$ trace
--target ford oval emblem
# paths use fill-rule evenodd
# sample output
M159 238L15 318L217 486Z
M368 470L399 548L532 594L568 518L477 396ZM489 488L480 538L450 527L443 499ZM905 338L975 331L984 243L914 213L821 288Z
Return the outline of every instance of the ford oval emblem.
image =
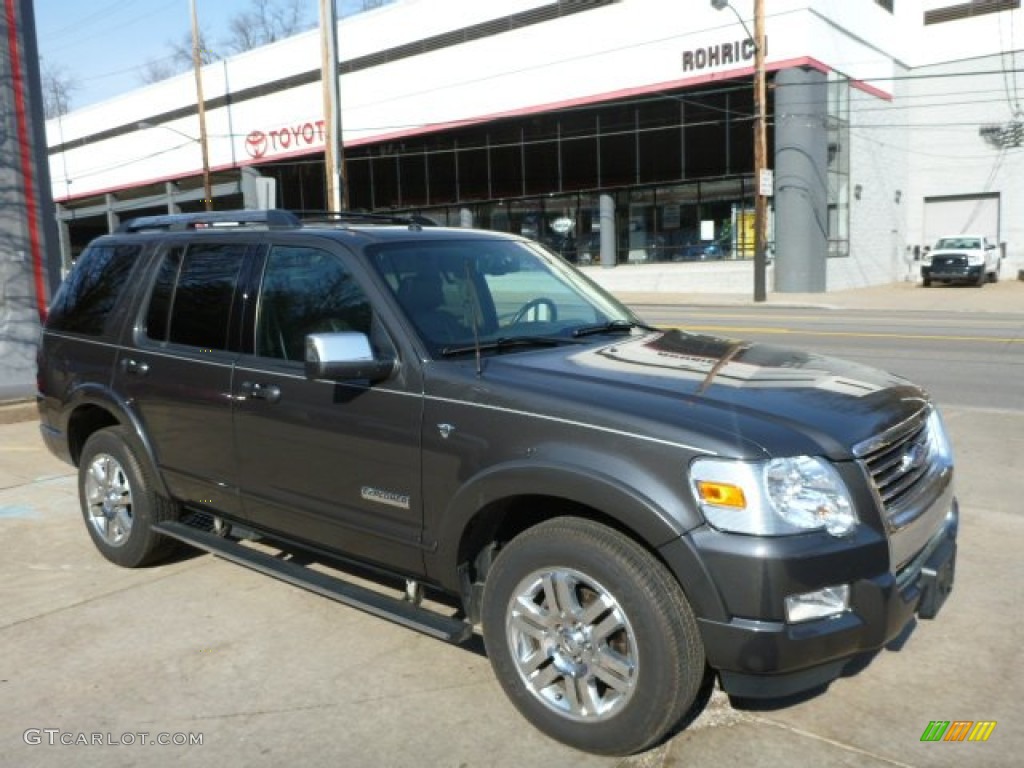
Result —
M903 473L918 469L923 466L927 457L927 451L925 447L922 443L913 443L902 457L900 463L900 470Z

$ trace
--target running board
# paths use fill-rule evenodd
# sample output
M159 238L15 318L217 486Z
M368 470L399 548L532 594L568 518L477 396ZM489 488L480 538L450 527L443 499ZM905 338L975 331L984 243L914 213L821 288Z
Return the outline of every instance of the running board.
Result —
M473 626L466 621L434 612L405 600L388 596L303 566L242 545L234 541L177 521L155 523L152 530L222 558L331 599L438 639L453 643L462 643L472 635Z

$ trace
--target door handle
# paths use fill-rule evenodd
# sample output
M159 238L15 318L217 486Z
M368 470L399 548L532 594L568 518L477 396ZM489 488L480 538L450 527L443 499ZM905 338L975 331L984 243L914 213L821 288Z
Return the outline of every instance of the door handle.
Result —
M275 403L280 400L281 395L281 391L279 387L275 385L270 385L253 382L243 382L241 387L248 397L255 399L264 399L271 403Z
M148 363L144 362L140 362L130 358L124 358L121 362L121 366L125 372L140 375L145 375L149 369Z

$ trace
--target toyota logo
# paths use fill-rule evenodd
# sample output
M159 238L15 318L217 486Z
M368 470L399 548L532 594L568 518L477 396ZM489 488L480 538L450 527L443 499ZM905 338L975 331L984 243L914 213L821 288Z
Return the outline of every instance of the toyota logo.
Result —
M255 130L248 134L245 141L246 152L254 159L260 159L265 155L268 149L268 140L267 136L263 131Z

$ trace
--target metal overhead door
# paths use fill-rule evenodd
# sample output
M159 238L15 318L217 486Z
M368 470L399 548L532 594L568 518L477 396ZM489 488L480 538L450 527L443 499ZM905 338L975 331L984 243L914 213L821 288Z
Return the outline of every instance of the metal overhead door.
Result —
M933 245L936 240L944 236L968 233L976 233L988 236L995 243L1000 243L1000 197L998 193L989 194L925 198L924 225L924 243Z

